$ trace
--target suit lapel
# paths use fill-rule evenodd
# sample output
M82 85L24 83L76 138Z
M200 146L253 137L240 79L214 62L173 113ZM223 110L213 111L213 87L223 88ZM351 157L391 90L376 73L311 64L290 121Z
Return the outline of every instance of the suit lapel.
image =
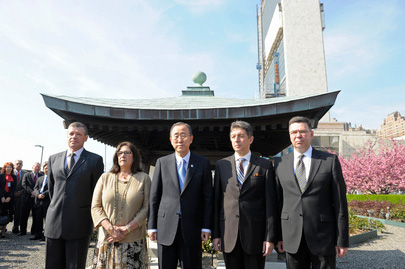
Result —
M173 153L170 158L168 165L168 168L170 176L171 179L179 191L180 193L179 179L177 169L177 165L175 153Z
M198 163L196 163L196 159L194 154L190 152L190 157L186 174L183 186L183 190L181 192L182 194L191 180L197 168Z
M230 161L232 173L232 180L233 180L235 184L239 185L239 183L237 179L236 163L235 156L234 154L230 156Z
M311 160L311 165L310 172L306 186L305 192L308 188L308 187L313 181L318 171L321 164L321 160L319 157L318 151L314 149L313 148Z
M258 158L257 156L252 154L248 165L247 170L245 174L245 181L249 178L252 172L253 172L257 165L259 156Z

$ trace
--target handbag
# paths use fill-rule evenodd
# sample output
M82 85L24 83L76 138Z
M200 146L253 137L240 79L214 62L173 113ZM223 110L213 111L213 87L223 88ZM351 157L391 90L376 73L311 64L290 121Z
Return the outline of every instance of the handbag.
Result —
M0 226L2 226L7 225L10 221L10 220L9 216L1 216L0 219Z

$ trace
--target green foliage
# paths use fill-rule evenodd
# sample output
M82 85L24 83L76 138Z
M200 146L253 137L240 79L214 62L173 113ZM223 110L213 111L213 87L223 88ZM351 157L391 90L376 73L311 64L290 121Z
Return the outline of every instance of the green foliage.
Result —
M394 204L405 204L405 195L385 194L378 195L374 194L364 194L360 195L352 194L347 194L347 198L348 202L349 202L353 200L362 201L388 201L393 203Z
M378 230L386 229L384 225L379 221L371 220L364 218L357 217L353 211L349 207L349 234L354 234L356 231L361 230L375 229Z
M202 251L207 253L216 254L217 252L214 248L212 242L211 235L208 240L205 243L203 240L202 245Z

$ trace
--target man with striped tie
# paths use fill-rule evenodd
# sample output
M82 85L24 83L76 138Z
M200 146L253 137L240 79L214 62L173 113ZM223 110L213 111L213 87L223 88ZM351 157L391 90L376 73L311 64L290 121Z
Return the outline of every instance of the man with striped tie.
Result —
M336 256L344 257L348 250L349 237L348 232L348 212L346 196L346 188L339 161L336 155L314 149L310 146L314 133L311 127L311 121L304 117L294 117L289 122L289 132L294 151L286 156L283 156L276 169L276 181L279 200L279 206L281 219L282 237L278 243L279 251L286 251L287 268L312 268L336 268Z
M43 232L43 221L46 216L47 211L50 203L50 200L47 181L48 181L48 162L45 162L43 165L44 176L39 177L36 183L34 188L35 196L35 203L34 207L36 208L34 217L37 225L35 229L35 236L29 240L37 240L46 241Z
M214 247L218 251L223 251L226 268L265 268L265 256L271 253L277 240L277 219L276 196L273 167L271 162L251 153L250 146L253 142L253 128L249 123L242 121L234 121L230 129L230 139L235 153L229 157L219 160L216 164L214 188L214 221L212 233Z

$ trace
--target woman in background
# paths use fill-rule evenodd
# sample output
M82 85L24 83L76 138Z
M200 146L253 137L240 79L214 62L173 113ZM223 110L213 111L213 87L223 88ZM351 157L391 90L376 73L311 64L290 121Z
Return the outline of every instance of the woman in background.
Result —
M16 186L17 179L13 172L14 166L12 162L8 162L3 165L0 176L0 198L1 202L0 215L1 217L8 216L11 223L13 216L13 210L14 194ZM1 238L5 238L6 226L8 225L3 225L1 232Z
M118 145L113 158L113 167L111 172L105 173L99 179L94 191L91 211L94 225L98 230L98 241L93 262L93 268L148 268L148 259L146 241L146 222L151 181L150 177L145 173L141 172L140 167L140 156L136 147L131 142L123 142Z

